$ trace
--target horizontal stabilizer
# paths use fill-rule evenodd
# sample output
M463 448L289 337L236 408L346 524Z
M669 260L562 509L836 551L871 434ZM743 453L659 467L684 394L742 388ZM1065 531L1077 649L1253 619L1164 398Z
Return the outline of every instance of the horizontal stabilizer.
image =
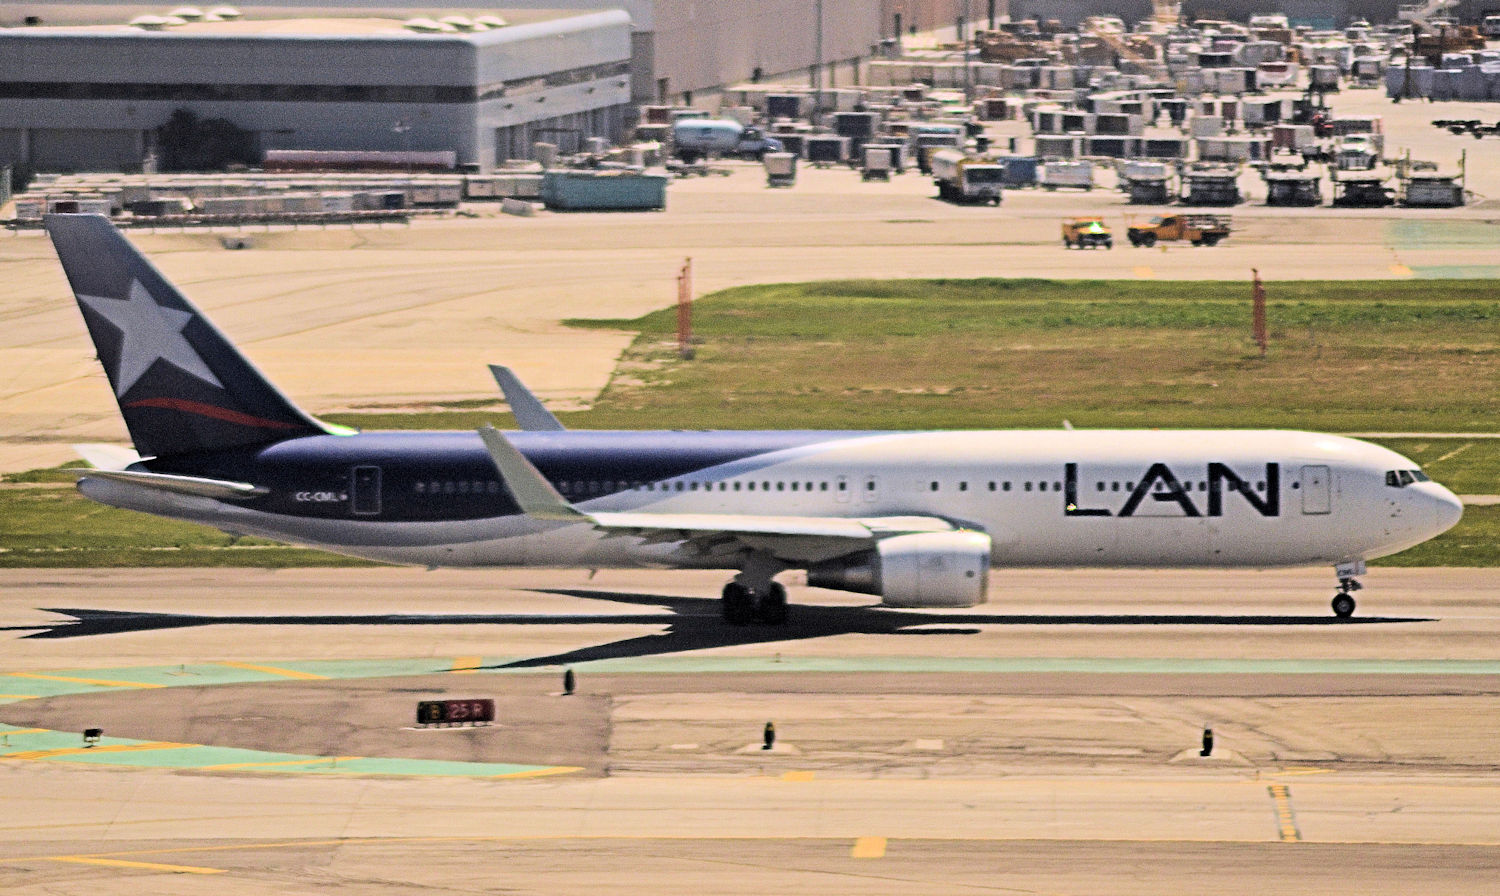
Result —
M261 496L267 493L268 489L247 483L188 476L120 470L73 469L68 471L80 474L81 478L103 479L177 494L215 499L242 499Z
M93 467L100 470L125 470L131 465L145 459L132 449L117 445L104 443L84 443L71 446L79 456Z
M497 365L489 365L490 370L501 390L521 430L526 431L564 431L565 428L508 367Z

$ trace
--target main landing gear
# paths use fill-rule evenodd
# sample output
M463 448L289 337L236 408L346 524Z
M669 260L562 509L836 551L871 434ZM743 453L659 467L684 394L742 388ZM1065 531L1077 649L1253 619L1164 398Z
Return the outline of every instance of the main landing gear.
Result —
M1340 564L1335 568L1339 581L1339 588L1331 603L1332 611L1338 619L1346 619L1352 616L1356 607L1356 602L1352 594L1364 587L1354 576L1364 574L1366 570L1364 561L1356 561L1350 563Z
M784 625L788 618L787 594L783 585L772 581L759 588L753 588L737 580L726 585L723 590L721 607L725 621L732 625L744 625L756 622L768 625Z

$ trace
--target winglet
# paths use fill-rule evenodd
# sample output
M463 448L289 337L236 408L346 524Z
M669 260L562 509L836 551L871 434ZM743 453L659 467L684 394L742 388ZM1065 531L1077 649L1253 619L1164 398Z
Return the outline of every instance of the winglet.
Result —
M564 499L533 464L512 445L498 430L487 424L479 428L478 432L506 486L524 513L528 516L540 519L569 522L592 522L591 518L577 510Z
M489 365L490 370L505 397L507 402L521 429L525 431L564 431L565 427L556 418L519 379L509 368L501 365Z

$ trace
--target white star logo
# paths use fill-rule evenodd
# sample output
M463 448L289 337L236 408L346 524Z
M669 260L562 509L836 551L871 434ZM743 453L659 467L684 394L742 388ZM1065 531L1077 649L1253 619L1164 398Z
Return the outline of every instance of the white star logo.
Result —
M132 281L128 299L80 295L77 299L121 330L122 337L114 380L117 396L123 396L150 368L157 360L165 360L185 372L219 388L224 388L181 332L194 316L187 312L160 306L139 281Z

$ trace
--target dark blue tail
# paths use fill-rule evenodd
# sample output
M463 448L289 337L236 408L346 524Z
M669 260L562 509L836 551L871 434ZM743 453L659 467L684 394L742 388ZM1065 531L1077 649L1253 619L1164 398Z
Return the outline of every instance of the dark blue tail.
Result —
M102 216L98 215L49 215L44 222L81 310L137 451L143 456L168 456L265 444L297 436L327 433L329 429L290 402Z

